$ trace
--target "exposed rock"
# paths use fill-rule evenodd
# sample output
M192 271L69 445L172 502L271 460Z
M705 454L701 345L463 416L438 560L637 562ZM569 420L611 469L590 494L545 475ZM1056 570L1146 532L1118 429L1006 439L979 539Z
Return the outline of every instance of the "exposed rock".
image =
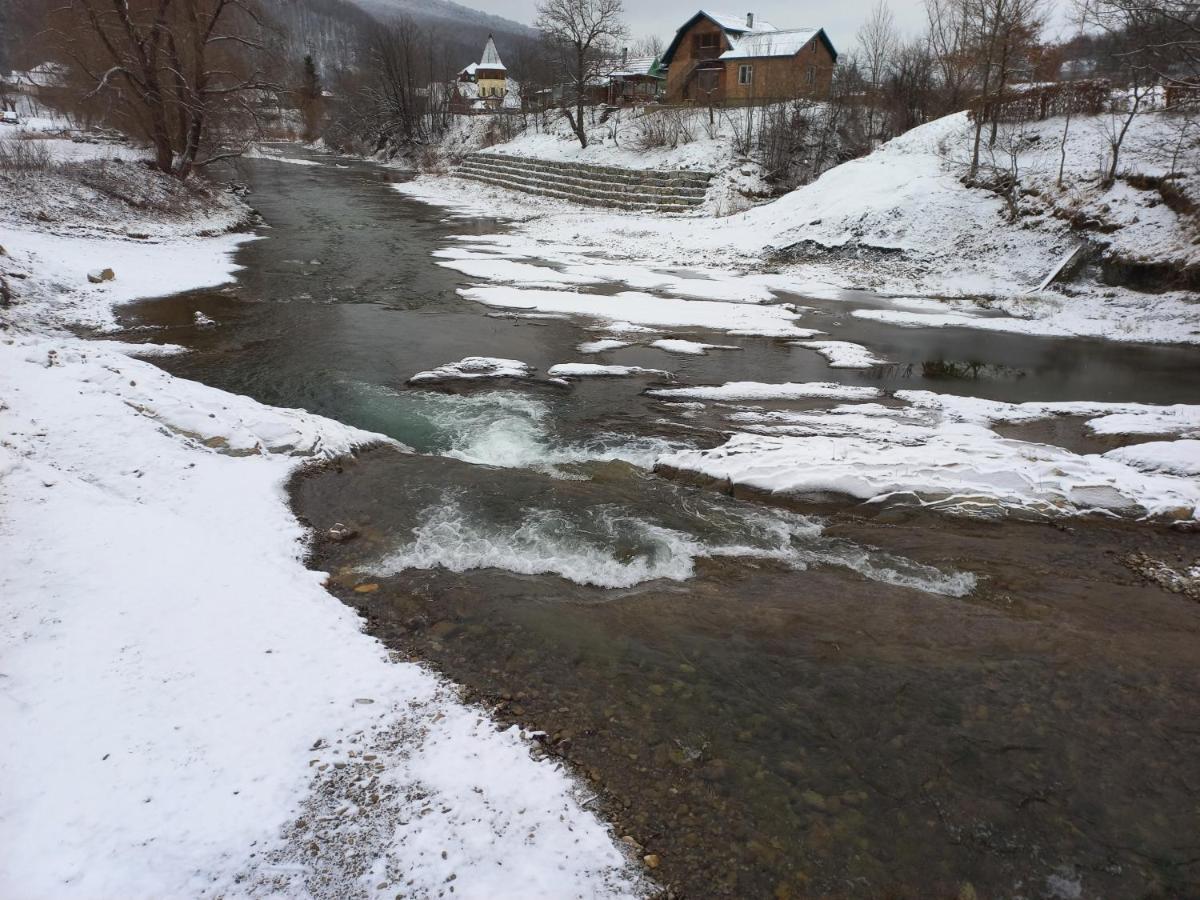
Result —
M350 540L358 536L358 530L339 522L334 524L326 533L326 537L330 540L337 543L342 543Z
M87 273L87 278L90 283L99 284L105 282L115 280L115 272L110 268L103 269L93 270Z
M661 861L659 856L656 854L648 854L643 857L643 861L648 868L655 869L659 866Z

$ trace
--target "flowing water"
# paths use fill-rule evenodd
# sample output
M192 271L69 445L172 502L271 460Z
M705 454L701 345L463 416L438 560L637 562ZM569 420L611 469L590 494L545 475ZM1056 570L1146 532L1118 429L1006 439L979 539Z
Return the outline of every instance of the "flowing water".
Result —
M131 305L123 311L128 339L185 344L192 352L155 360L173 372L274 404L307 409L396 438L414 453L384 447L296 479L295 508L322 535L339 522L355 530L353 540L317 540L313 562L386 643L438 667L506 720L540 732L541 750L572 762L619 833L662 858L654 876L686 897L897 896L1200 896L1199 609L1136 578L1119 561L1131 549L1179 559L1195 555L1194 538L1146 526L979 523L832 502L780 508L657 477L649 467L663 450L720 443L718 426L642 393L655 377L479 384L453 391L406 386L410 375L473 354L522 360L538 368L585 358L574 347L597 336L586 321L503 317L454 293L470 281L430 257L455 236L500 232L496 221L455 219L388 189L396 174L366 165L308 167L261 161L241 163L269 228L238 252L244 268L233 286ZM688 338L742 349L676 358L642 346L610 351L601 361L673 370L679 383L830 381L1007 399L1200 402L1196 350L1033 338L961 329L899 329L847 315L879 301L860 295L853 302L787 298L813 309L802 324L866 344L895 363L866 371L838 370L777 340L689 330Z

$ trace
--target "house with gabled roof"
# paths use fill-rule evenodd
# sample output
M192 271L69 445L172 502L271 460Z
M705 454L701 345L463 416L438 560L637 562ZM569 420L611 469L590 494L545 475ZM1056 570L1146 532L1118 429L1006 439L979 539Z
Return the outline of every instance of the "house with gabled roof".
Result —
M489 109L512 108L516 100L514 86L507 77L507 70L496 47L493 36L489 34L480 61L471 63L459 71L451 103L451 111L460 112L482 111Z
M838 54L822 27L780 28L749 13L745 17L700 10L678 29L662 60L667 72L666 93L668 102L735 103L765 102L806 96L819 97L828 93Z

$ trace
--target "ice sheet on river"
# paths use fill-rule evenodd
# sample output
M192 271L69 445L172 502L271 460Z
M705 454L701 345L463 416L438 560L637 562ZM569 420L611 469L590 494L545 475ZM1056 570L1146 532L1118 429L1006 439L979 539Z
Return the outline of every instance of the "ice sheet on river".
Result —
M634 291L625 291L610 296L561 291L527 289L503 286L478 286L459 290L460 296L493 307L551 313L564 313L643 326L673 326L724 330L732 333L800 338L811 337L821 332L797 326L800 315L784 306L745 304L671 298Z
M924 505L967 514L994 515L1005 513L1058 516L1088 513L1181 520L1196 518L1200 510L1200 481L1188 475L1191 440L1185 446L1138 451L1136 447L1104 454L1078 454L1060 447L1001 437L990 426L993 421L1030 421L1063 414L1099 414L1120 408L1124 415L1160 423L1165 409L1131 404L1011 404L903 390L894 396L911 404L893 409L879 404L844 405L826 411L740 410L727 415L741 430L717 448L667 453L657 461L663 471L680 471L778 494L839 494L874 503L893 502ZM1189 408L1174 408L1177 420L1190 421Z

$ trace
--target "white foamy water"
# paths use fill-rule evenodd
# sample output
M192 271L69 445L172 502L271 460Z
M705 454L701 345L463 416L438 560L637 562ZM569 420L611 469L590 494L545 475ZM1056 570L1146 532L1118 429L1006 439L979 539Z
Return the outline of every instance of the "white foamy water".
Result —
M614 505L594 506L578 512L529 507L514 521L493 521L468 509L459 494L449 493L443 502L423 510L409 540L375 564L363 568L372 576L387 576L411 569L445 569L455 572L492 568L525 575L555 575L578 584L609 588L626 588L657 579L682 581L694 576L697 559L721 557L772 559L801 570L813 563L850 569L874 581L957 598L971 592L976 578L968 573L949 573L846 542L824 539L819 521L793 514L691 505L683 511L701 529L722 539L709 539L641 517Z
M519 523L502 526L473 519L456 501L424 509L421 522L413 531L413 539L369 569L375 575L386 575L409 569L443 568L456 572L490 567L525 575L553 574L579 584L620 589L655 579L683 580L691 576L699 547L685 535L608 509L597 510L588 533L580 533L580 523L552 510L528 509ZM624 544L631 549L618 555L613 548Z
M557 467L578 463L619 460L643 468L651 468L659 455L686 447L683 443L650 436L632 436L609 433L594 434L581 441L564 441L551 428L551 408L546 402L520 393L503 391L469 396L422 394L424 404L421 413L441 434L446 446L441 455L475 464L509 468L524 468L558 475Z

